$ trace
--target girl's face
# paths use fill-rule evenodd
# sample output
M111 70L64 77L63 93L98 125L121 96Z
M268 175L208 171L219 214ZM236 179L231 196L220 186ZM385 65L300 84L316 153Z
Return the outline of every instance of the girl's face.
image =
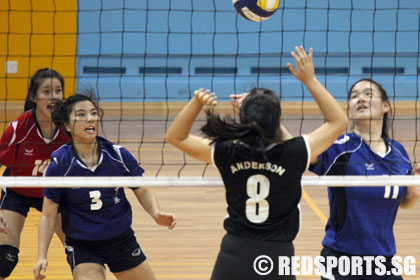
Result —
M356 121L359 120L383 120L383 115L390 110L390 105L388 101L383 101L379 90L376 85L368 81L361 81L353 87L349 100L349 112L350 118Z
M42 80L35 94L33 101L36 103L37 117L43 119L51 119L52 111L53 111L57 101L58 100L62 101L64 99L64 95L61 82L55 78L48 78L43 80Z
M93 103L87 100L81 101L74 104L73 109L69 117L69 123L65 124L66 129L71 133L72 137L75 142L92 143L90 142L96 141L96 137L98 134L98 128L100 117L98 111Z

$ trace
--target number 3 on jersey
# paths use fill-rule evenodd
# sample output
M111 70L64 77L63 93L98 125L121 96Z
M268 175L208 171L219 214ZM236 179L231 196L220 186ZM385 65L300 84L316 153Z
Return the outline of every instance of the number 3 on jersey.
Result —
M98 190L94 190L96 191L91 191L90 190L89 195L92 200L91 199L92 203L90 206L90 209L93 210L98 210L102 208L103 203L101 199L100 200L101 194L102 193Z
M269 214L269 204L267 200L264 200L268 197L270 189L270 181L266 176L262 175L254 175L249 177L247 181L247 194L249 198L246 201L245 213L248 220L254 223L261 223L265 222L268 218Z

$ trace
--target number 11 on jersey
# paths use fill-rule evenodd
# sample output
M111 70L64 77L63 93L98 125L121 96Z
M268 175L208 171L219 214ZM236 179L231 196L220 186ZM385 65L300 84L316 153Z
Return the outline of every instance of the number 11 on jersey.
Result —
M389 199L396 199L398 198L399 190L399 186L385 186L385 191L384 198ZM391 196L391 191L393 188L392 197Z
M245 210L247 219L254 223L261 223L265 222L268 218L269 214L269 204L266 198L268 197L270 189L270 181L266 176L262 175L254 175L249 177L247 181L247 194L249 198L246 201L246 205Z

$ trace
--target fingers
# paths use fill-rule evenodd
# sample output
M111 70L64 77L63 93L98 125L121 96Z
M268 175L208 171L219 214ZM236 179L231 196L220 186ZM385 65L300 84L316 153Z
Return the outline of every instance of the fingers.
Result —
M173 214L171 214L170 217L170 223L168 227L169 229L173 229L176 225L177 222L176 221L175 215Z
M161 215L164 225L169 226L175 221L176 221L175 216L174 214L162 213Z
M204 103L203 103L204 105L215 106L217 103L217 97L214 92L210 94L207 94L204 98Z
M287 62L287 66L290 72L296 77L297 77L297 73L295 69L292 64L288 63Z
M47 264L44 262L42 263L37 263L37 264L33 270L34 278L36 280L41 280L46 278L46 276L41 274L41 270L44 274L46 271Z
M44 274L46 271L47 267L47 263L45 262L42 263L42 268L41 270Z
M249 93L247 92L239 94L232 94L229 96L232 101L232 99L236 100L240 100L245 98Z
M201 105L205 105L214 106L217 104L217 97L214 92L210 94L208 93L211 91L207 90L209 89L205 90L201 88L201 89L195 91L194 94L195 98L199 101Z
M232 105L237 108L240 108L242 104L243 101L249 93L242 93L240 94L232 94L228 97L230 97L231 106Z
M33 270L34 279L37 280L39 276L39 273L38 266L36 265Z
M294 59L295 59L296 65L296 69L294 68L292 64L288 63L287 66L290 72L291 72L297 79L299 74L298 71L302 66L304 63L304 59L307 57L304 49L303 46L297 47L299 46L295 46L295 52L291 50L291 54Z
M296 63L300 62L299 61L299 57L295 52L291 51L291 54L294 59L295 59Z
M312 63L313 59L313 48L311 48L309 49L309 53L308 57L310 62Z
M204 90L205 89L201 88L199 89L194 91L194 95L196 96L201 94ZM208 93L208 90L207 91Z
M176 225L177 222L176 219L175 215L171 213L159 213L155 219L157 223L158 224L162 226L167 226L169 230L170 229L173 229Z
M292 51L291 53L294 58L295 59L297 64L302 63L306 63L304 62L308 61L308 56L303 46L301 45L300 47L296 46L295 47L295 52ZM310 57L312 58L311 54ZM311 53L311 50L310 51Z
M307 56L306 52L303 47L302 44L301 46L297 47L299 46L295 46L295 50L299 57L303 59L303 58L307 58Z
M294 50L290 53L295 60L296 64L296 69L290 63L286 64L290 72L299 80L305 84L309 81L311 81L315 75L313 61L313 51L310 47L308 54L305 50L303 46L296 46Z

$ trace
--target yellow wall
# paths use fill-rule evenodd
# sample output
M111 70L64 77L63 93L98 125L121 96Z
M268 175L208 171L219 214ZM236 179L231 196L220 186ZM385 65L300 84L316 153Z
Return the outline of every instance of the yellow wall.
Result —
M65 77L65 87L66 95L72 94L75 88L77 21L77 0L21 0L5 1L1 0L0 5L0 102L15 100L25 100L29 79L39 68L49 67L56 70ZM18 74L5 74L5 68L6 60L18 62Z

